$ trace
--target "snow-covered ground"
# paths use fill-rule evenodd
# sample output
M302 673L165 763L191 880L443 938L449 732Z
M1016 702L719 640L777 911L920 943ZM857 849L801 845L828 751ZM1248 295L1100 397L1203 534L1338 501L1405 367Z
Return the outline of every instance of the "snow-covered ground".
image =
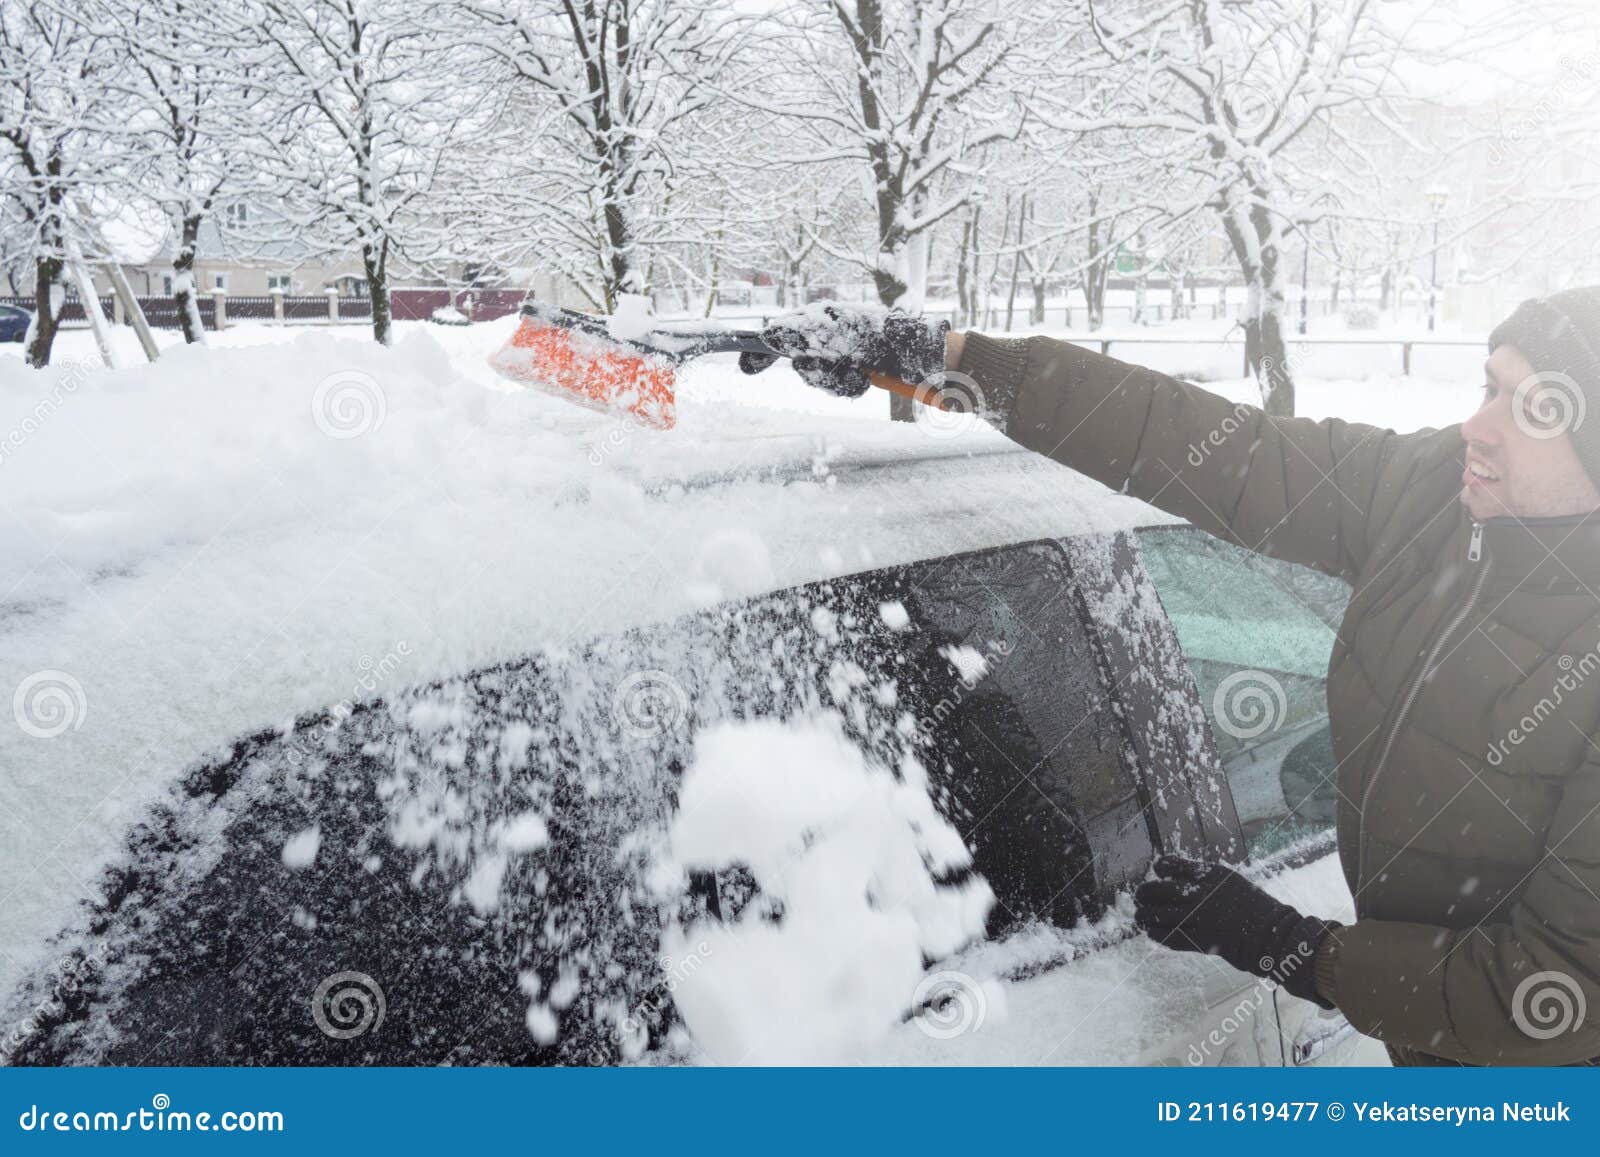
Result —
M64 333L51 370L26 370L14 346L0 350L0 682L20 722L0 733L0 991L37 960L43 936L58 927L141 810L187 763L235 736L333 702L360 699L630 624L665 619L716 600L1001 541L1148 523L1160 515L1063 470L1051 474L1052 510L1039 514L1038 476L1010 467L1009 443L992 432L887 424L884 394L846 402L809 391L783 366L748 379L727 359L708 359L680 375L680 426L670 434L645 431L497 382L484 362L515 321L468 327L401 324L393 349L376 348L364 327L305 329L241 326L216 336L208 349L168 345L160 365L144 366L125 330L122 370L96 369L88 333ZM1412 428L1460 419L1474 400L1470 376L1444 381L1381 375L1302 381L1300 411ZM1035 1060L1033 1001L1090 1001L1091 975L1030 980L1010 997L1015 1038L975 1034L937 1058ZM852 483L859 463L904 463L895 485ZM1148 1040L1086 1031L1095 1058ZM910 1059L926 1036L892 1036L883 1059ZM1246 400L1248 383L1221 381L1211 388Z

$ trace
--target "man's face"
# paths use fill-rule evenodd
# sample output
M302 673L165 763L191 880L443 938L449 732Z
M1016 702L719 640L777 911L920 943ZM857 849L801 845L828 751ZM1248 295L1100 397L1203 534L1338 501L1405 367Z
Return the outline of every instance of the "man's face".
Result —
M1600 493L1582 466L1562 421L1570 421L1571 409L1559 395L1548 392L1533 367L1515 346L1501 345L1485 364L1484 400L1476 413L1462 425L1462 434L1466 444L1466 467L1463 478L1462 502L1476 521L1497 517L1540 518L1586 513L1600 509Z

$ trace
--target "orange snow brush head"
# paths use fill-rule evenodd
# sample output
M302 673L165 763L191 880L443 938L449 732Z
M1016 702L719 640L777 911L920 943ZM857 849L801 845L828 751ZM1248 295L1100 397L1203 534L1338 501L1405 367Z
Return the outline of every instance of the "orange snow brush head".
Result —
M674 360L629 342L610 337L603 319L531 303L523 308L520 325L506 345L490 358L490 364L501 376L600 412L630 415L647 427L670 430L676 423Z
M675 368L692 358L713 353L747 353L766 365L781 356L755 332L703 325L697 328L657 326L647 318L623 317L606 318L531 301L522 305L520 325L509 341L489 359L490 365L503 377L599 412L628 416L649 428L668 430L676 424ZM945 408L939 391L877 373L866 374L873 385L937 408Z

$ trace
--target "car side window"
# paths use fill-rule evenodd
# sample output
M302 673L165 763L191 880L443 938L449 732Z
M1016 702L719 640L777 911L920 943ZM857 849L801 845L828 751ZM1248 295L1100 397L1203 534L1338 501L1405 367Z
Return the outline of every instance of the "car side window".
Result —
M1349 597L1349 587L1339 579L1243 549L1189 526L1144 530L1139 537L1145 565L1177 634L1223 762L1251 856L1264 856L1333 825L1336 794L1326 695L1326 676L1337 624Z
M1074 580L1056 543L1037 543L947 558L873 573L850 595L873 607L905 608L905 628L880 634L871 645L886 648L927 751L931 778L999 899L993 924L1012 924L1034 919L1065 926L1083 915L1096 916L1117 889L1143 872L1154 851L1135 774L1124 761L1128 741L1070 587ZM856 584L834 584L841 594Z

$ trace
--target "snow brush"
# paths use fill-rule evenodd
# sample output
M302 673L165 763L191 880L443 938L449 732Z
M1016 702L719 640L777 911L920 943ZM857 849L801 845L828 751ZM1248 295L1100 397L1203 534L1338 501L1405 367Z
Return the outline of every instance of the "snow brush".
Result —
M698 328L654 328L647 320L606 318L536 301L522 305L520 325L505 346L490 357L489 364L500 376L593 410L628 415L647 427L666 430L676 425L675 380L677 367L691 359L713 353L751 353L770 357L783 356L766 345L758 332L709 326ZM873 385L938 409L944 407L938 389L870 371L867 376Z

